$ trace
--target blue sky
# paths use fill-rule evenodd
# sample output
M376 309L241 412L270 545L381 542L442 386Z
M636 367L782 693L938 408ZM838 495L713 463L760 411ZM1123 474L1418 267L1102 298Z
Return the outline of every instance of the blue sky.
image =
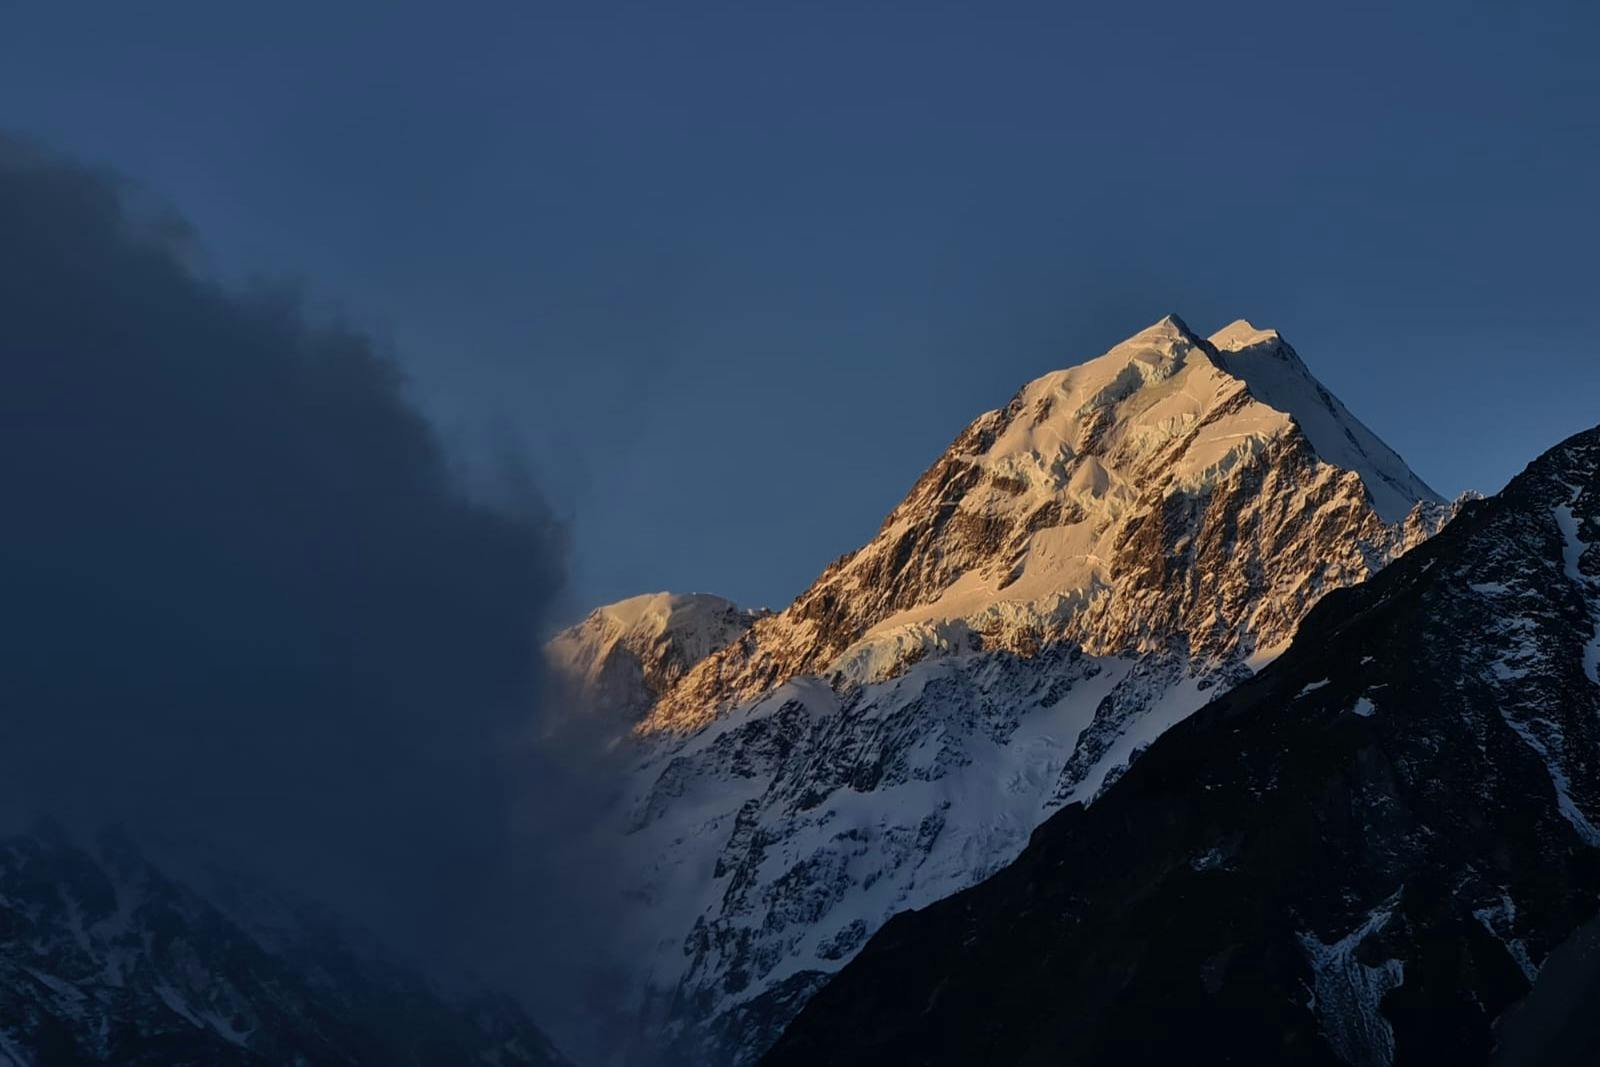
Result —
M293 277L316 303L388 338L447 437L465 450L514 441L573 530L572 608L655 588L714 590L754 603L783 604L830 559L859 543L964 423L1040 373L1095 354L1171 310L1206 332L1240 316L1282 329L1320 378L1441 492L1497 488L1540 449L1600 419L1600 343L1596 343L1600 68L1591 55L1600 20L1592 3L1128 4L314 4L285 0L271 5L0 5L0 124L131 176L192 220L210 268L230 279Z

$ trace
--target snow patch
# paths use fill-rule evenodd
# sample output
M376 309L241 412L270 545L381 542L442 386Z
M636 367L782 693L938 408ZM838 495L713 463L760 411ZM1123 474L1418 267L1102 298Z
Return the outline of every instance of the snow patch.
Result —
M1062 804L1077 802L1091 803L1116 776L1120 776L1140 753L1169 729L1207 703L1216 693L1211 680L1199 675L1184 678L1162 691L1154 702L1127 726L1100 757L1090 772L1070 795L1055 799Z
M1398 891L1383 904L1371 911L1359 927L1333 943L1325 943L1308 931L1297 934L1313 973L1312 1003L1320 1028L1337 1055L1352 1067L1392 1067L1395 1050L1393 1028L1381 1012L1382 997L1402 984L1405 973L1402 960L1388 959L1372 967L1356 958L1357 948L1370 936L1380 931L1389 921L1400 896Z
M1568 578L1581 584L1587 583L1579 568L1579 563L1582 555L1587 546L1579 537L1579 524L1570 502L1552 508L1552 514L1563 536L1563 557L1564 571Z
M1597 608L1597 582L1581 573L1580 561L1589 544L1580 538L1579 523L1572 506L1577 501L1577 492L1568 504L1552 508L1552 513L1563 536L1563 562L1565 575L1578 585L1585 598L1594 628L1583 649L1583 664L1585 673L1591 682L1600 685L1600 612Z
M1501 942L1530 983L1535 982L1540 968L1532 960L1522 939L1511 936L1510 932L1514 927L1517 911L1514 901L1503 888L1498 903L1474 910L1473 914L1491 935Z
M230 1043L243 1048L247 1048L250 1035L254 1030L248 1029L241 1030L229 1019L214 1011L200 1012L200 1017L209 1028Z
M1594 847L1600 847L1600 833L1576 804L1570 793L1571 783L1567 775L1551 752L1549 746L1539 739L1527 725L1518 721L1503 707L1501 711L1502 719L1543 759L1557 794L1559 811L1585 842Z
M168 1008L188 1022L198 1028L206 1029L207 1025L190 1007L185 999L177 990L166 984L160 984L155 987L155 991L159 997Z

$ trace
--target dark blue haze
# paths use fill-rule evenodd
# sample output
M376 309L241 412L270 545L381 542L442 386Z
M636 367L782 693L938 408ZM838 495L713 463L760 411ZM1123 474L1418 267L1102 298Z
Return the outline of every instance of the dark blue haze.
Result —
M556 507L574 519L573 609L645 589L713 589L756 604L785 602L830 558L859 543L965 421L1040 373L1094 354L1170 310L1204 331L1241 316L1282 329L1324 381L1440 491L1493 490L1539 450L1600 418L1596 316L1600 148L1600 14L1592 2L917 4L313 3L7 4L0 6L0 123L130 175L191 219L213 268L227 278L294 275L327 307L390 337L422 400L464 449L509 438L527 451Z

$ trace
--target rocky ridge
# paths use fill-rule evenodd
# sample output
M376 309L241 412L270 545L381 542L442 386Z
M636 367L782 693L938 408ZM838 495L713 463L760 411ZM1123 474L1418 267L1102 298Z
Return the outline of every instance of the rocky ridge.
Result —
M1281 337L1240 320L1204 341L1170 315L1094 360L1034 380L1005 406L974 419L886 519L874 540L830 566L793 604L699 663L665 692L640 727L644 733L692 731L734 706L799 676L823 677L837 688L890 678L924 655L978 648L1028 652L1052 641L1071 641L1096 654L1163 649L1179 640L1193 656L1216 659L1282 646L1306 608L1324 592L1358 579L1436 526L1438 497L1322 387ZM1326 554L1313 561L1288 558L1297 538L1315 539Z
M397 1064L563 1067L567 1062L516 1004L503 996L442 993L405 966L387 961L336 921L287 898L230 880L227 891L203 894L156 868L126 836L108 832L93 847L80 847L55 828L0 839L0 1061L9 1064L227 1065L239 1067L302 1064L390 1067Z
M572 686L571 696L587 707L600 708L632 724L642 716L695 665L743 635L754 622L770 613L742 609L732 602L706 593L674 594L664 592L638 596L595 609L580 622L558 633L546 646L546 655L557 675Z
M618 955L636 963L639 994L628 1060L744 1064L767 1048L794 1013L895 912L927 905L993 874L1020 853L1031 831L1058 806L1091 800L1164 730L1271 659L1325 593L1360 581L1438 529L1451 510L1318 383L1279 335L1239 322L1204 341L1170 316L1091 362L1031 382L1003 409L978 417L916 484L869 544L836 562L795 602L697 663L666 691L636 727L640 753L616 824L635 875Z
M1022 858L989 881L919 912L898 915L806 1008L763 1063L1044 1063L1215 1062L1332 1065L1590 1063L1596 1029L1578 1001L1519 1028L1515 1004L1595 989L1596 964L1549 965L1567 939L1594 926L1600 893L1600 428L1577 435L1537 460L1494 499L1470 503L1442 533L1361 586L1331 594L1310 612L1292 648L1275 663L1166 733L1092 806L1073 805L1040 827Z

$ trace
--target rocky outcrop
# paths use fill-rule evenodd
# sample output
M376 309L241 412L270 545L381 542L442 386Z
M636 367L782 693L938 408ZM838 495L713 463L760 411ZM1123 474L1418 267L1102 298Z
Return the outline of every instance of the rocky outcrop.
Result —
M635 965L640 989L633 1059L702 1064L750 1062L798 1007L894 913L931 904L1001 869L1022 850L1031 831L1058 806L1091 800L1163 731L1270 660L1321 596L1365 578L1440 527L1451 511L1324 389L1277 334L1238 324L1204 341L1170 317L1090 362L1031 382L1003 409L980 416L922 477L868 545L834 563L785 611L759 621L670 686L637 726L638 759L618 822L633 879L617 955Z
M763 1063L1124 1063L1209 1061L1248 1064L1483 1064L1506 1038L1524 1062L1589 1063L1594 1047L1568 1040L1581 1007L1532 1034L1496 1025L1531 990L1540 993L1553 951L1600 912L1600 429L1588 431L1547 452L1493 499L1471 503L1442 533L1362 586L1334 593L1313 608L1288 653L1164 735L1092 807L1074 804L1042 826L1021 859L982 885L887 924L848 967L814 997ZM1593 982L1589 972L1551 969L1555 982Z

